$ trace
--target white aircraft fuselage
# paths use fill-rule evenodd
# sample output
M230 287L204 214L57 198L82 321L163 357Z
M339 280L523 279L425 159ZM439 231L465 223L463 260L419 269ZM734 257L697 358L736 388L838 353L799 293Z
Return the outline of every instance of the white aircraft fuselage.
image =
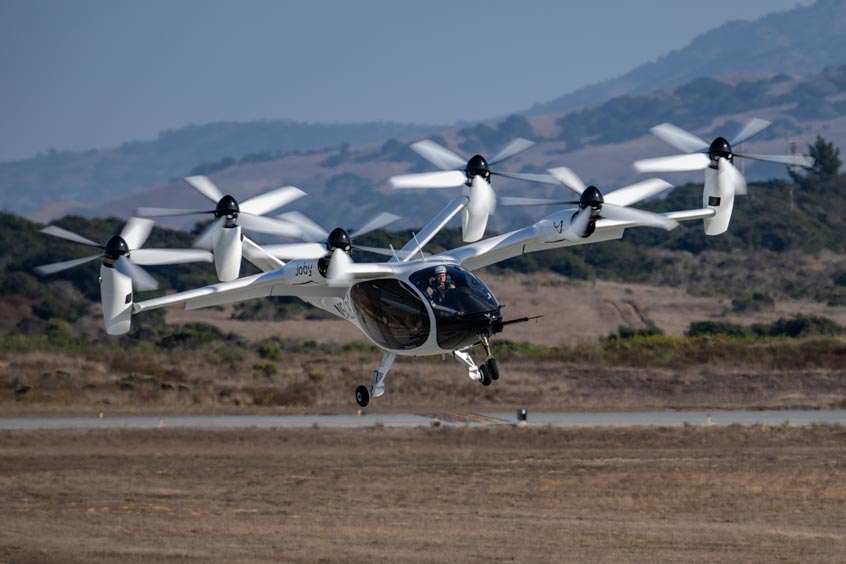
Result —
M304 301L353 323L371 341L380 348L398 355L415 356L445 354L478 343L482 336L489 337L496 331L497 323L501 321L501 307L492 292L471 272L453 264L436 261L418 260L404 263L388 263L393 272L381 278L367 280L351 284L343 297L331 296L322 297L302 296ZM313 277L320 277L317 261L293 261L285 267L295 272L294 285L299 278L303 284L320 283ZM438 284L435 268L442 265L447 271L443 284Z

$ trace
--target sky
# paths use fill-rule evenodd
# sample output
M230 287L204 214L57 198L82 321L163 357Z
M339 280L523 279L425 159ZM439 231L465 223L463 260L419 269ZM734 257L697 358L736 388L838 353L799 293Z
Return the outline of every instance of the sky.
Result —
M689 43L699 34L733 19L756 19L764 14L810 4L812 0L649 0L645 2L536 0L505 1L493 0L298 0L0 0L0 161L25 158L50 149L76 151L116 146L127 141L151 139L164 130L211 122L280 119L330 123L354 123L379 120L439 124L495 118L526 109L592 83L614 77Z

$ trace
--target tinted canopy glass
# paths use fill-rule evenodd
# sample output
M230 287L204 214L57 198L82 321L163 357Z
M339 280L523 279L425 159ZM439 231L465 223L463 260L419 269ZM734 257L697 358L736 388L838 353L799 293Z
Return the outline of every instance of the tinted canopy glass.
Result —
M435 314L437 329L437 340L440 347L446 349L455 349L470 345L478 341L480 334L490 334L494 320L501 319L500 306L490 290L476 277L468 271L456 266L442 265L425 268L411 275L410 280L429 301Z
M363 330L372 340L381 346L396 350L405 350L420 347L427 340L430 330L429 315L425 305L409 286L397 280L386 279L363 282L352 287L350 295Z

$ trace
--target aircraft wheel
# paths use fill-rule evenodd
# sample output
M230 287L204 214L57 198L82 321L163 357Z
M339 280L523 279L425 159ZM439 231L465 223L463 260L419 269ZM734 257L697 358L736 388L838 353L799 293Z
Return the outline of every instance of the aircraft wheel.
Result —
M492 380L498 380L500 375L499 372L498 364L495 358L492 357L487 360L486 364L490 373Z
M365 407L369 404L370 398L370 394L368 390L365 386L358 386L355 391L356 399L357 404L361 407Z
M487 386L491 385L492 381L493 381L487 364L483 364L479 366L481 376L481 380L480 381L483 386Z

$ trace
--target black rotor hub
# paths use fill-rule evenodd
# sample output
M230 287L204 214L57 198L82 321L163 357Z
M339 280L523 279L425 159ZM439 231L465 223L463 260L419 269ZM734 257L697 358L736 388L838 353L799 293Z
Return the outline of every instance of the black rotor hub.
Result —
M115 235L109 239L104 249L104 254L105 258L111 261L117 260L121 256L129 255L129 249L125 240L119 235Z
M593 210L599 210L604 203L604 199L599 189L591 185L584 190L580 197L579 207L583 209L589 206Z
M350 253L352 245L351 244L351 240L347 232L343 228L338 227L331 232L327 240L327 247L330 253L334 252L335 249L340 249L347 253Z
M472 182L473 177L478 176L482 176L485 180L489 182L491 173L487 162L483 156L477 154L468 161L465 169L465 173L467 176L469 182Z
M216 218L227 217L237 217L240 211L238 203L236 199L230 195L226 195L220 199L216 206L214 214Z
M712 162L716 163L719 158L724 158L731 162L733 162L734 157L730 143L724 137L717 137L711 144L708 150L709 156Z

